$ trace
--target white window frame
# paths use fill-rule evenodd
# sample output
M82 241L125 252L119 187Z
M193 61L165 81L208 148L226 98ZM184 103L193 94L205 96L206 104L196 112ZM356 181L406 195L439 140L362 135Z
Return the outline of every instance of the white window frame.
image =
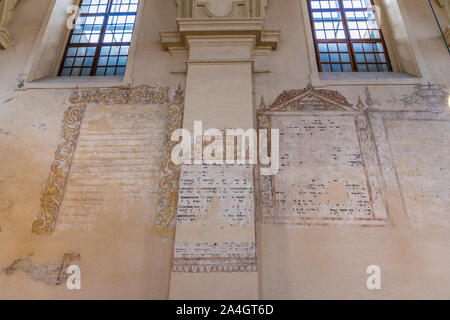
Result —
M315 48L310 19L308 4L306 0L299 0L306 34L308 53L311 71L310 78L312 86L368 85L385 85L404 85L427 84L430 80L429 72L424 59L414 35L408 27L409 23L406 13L406 9L403 0L375 0L375 4L381 7L384 16L382 28L388 52L393 68L393 72L378 72L374 73L368 72L320 72L317 65ZM393 22L395 25L395 32L391 32ZM394 16L395 21L391 21Z
M17 90L36 89L54 89L65 88L69 89L84 88L98 88L128 86L132 86L132 80L137 42L141 25L144 6L144 0L139 0L139 5L133 37L131 43L125 74L122 76L108 76L88 77L84 76L74 77L59 77L58 72L64 53L70 32L66 25L67 20L69 16L66 12L68 5L78 5L80 0L51 0L46 14L23 73L24 77L23 86Z

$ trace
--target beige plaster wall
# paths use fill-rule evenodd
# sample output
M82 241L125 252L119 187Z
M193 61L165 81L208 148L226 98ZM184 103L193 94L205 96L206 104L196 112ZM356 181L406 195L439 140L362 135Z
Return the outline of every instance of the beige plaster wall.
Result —
M64 286L50 286L40 281L35 281L23 272L17 271L9 275L0 274L0 298L117 298L164 299L169 296L170 263L173 242L171 233L162 238L153 229L156 199L151 199L143 205L136 202L125 202L113 190L105 194L105 208L89 232L58 231L51 235L39 236L31 233L31 226L40 208L40 198L60 138L61 124L72 90L30 89L26 91L15 91L16 81L23 72L50 0L20 0L8 28L15 40L7 50L0 51L0 268L8 267L15 260L33 253L31 260L34 265L56 265L65 252L74 251L81 254L82 291L69 291ZM414 198L405 204L399 194L393 193L389 199L392 226L376 228L322 227L258 225L259 297L267 299L356 298L450 298L450 241L448 227L435 228L417 225L403 208L415 205ZM261 96L270 104L283 90L305 88L310 81L311 70L306 41L310 36L305 30L299 0L271 0L267 12L266 26L281 29L282 37L277 50L264 57L257 57L256 65L271 72L253 74L254 106L258 106ZM159 39L159 30L176 30L176 8L173 0L145 0L132 75L132 85L148 84L169 87L171 96L179 84L185 88L186 75L170 73L183 65L183 57L172 57L162 49ZM403 1L412 30L433 84L450 86L450 65L448 56L426 0ZM426 106L403 99L414 93L414 85L338 86L330 88L340 92L354 105L359 97L374 110L391 111L427 111ZM408 126L402 134L395 134L395 146L403 146L413 135L420 145L430 139L429 132L448 137L448 122ZM377 263L382 269L382 290L369 291L366 287L366 267ZM435 154L448 152L449 143L440 143ZM425 166L425 174L435 166L432 156ZM444 16L444 11L436 6L439 15ZM409 158L399 150L397 156ZM449 190L442 195L448 198Z
M399 195L389 201L392 226L379 228L285 226L264 224L259 226L258 238L260 263L259 275L261 297L267 299L332 299L441 298L448 299L450 295L450 284L448 249L449 240L447 228L433 229L416 225L413 217L403 212L403 204ZM278 6L272 4L267 11L267 24L281 28L282 34L279 50L263 60L272 72L255 76L255 104L259 104L261 94L269 105L284 89L304 88L308 83L310 70L308 54L305 49L306 36L302 21L297 17L301 16L299 1L288 1ZM404 1L412 33L416 35L419 48L424 57L432 83L445 85L448 89L450 82L450 61L427 1ZM328 89L337 90L347 98L350 103L356 104L359 96L365 104L372 102L371 110L410 111L426 110L423 105L406 103L400 100L414 91L414 85L379 85L366 87L362 86L336 86ZM446 144L427 152L421 147L413 148L414 153L401 159L402 163L413 163L411 157L428 158L421 167L426 167L424 177L419 177L410 185L403 183L403 189L410 193L418 188L424 194L435 188L443 191L447 200L449 196L447 183L426 183L427 177L439 166L432 157L448 153L449 138L444 138ZM407 121L400 126L408 126L408 132L394 138L396 144L420 146L434 140L432 136L422 135L420 131L432 130L436 136L448 137L448 122L434 123L428 130L428 124L413 124ZM423 222L434 208L438 208L443 223L448 208L435 201L426 202L419 197L409 197L406 206L421 208L415 212ZM366 286L366 268L370 265L380 265L382 272L382 290L368 290ZM443 13L435 4L435 8L443 17Z

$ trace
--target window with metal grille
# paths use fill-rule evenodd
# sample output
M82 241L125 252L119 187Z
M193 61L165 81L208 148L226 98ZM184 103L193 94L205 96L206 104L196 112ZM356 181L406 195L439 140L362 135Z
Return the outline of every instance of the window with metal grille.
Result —
M309 9L318 65L321 72L383 72L392 71L382 31L378 26L375 11L370 9L373 5L373 0L308 0Z
M59 72L59 76L111 76L124 75L126 66L138 9L138 4L139 0L82 0L80 4L80 14L76 21L74 29L71 31Z

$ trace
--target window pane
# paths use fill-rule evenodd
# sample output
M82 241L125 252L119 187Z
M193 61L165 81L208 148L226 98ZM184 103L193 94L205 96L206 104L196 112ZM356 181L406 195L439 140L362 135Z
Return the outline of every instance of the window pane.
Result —
M83 0L81 4L80 16L77 19L67 45L66 53L61 63L60 76L119 75L124 75L135 23L139 0Z
M372 0L338 0L334 1L308 0L311 17L311 24L318 54L318 62L323 72L339 72L362 71L360 72L390 71L389 60L385 50L381 31L378 26L377 19Z

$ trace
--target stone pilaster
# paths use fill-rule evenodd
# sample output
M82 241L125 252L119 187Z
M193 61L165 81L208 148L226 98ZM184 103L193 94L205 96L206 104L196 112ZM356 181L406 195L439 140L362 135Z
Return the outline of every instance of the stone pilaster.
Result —
M181 173L173 267L170 291L170 298L177 299L253 299L258 298L258 286L254 213L254 184L253 169L251 165L207 165L198 163L191 165L184 165ZM270 51L276 49L280 34L279 30L269 31L264 28L267 1L200 0L188 1L178 0L178 31L161 32L161 40L164 48L172 53L183 52L187 55L187 75L184 120L183 127L194 133L194 121L202 121L203 131L214 128L223 132L227 129L246 129L254 128L253 88L252 79L255 51L260 50Z

